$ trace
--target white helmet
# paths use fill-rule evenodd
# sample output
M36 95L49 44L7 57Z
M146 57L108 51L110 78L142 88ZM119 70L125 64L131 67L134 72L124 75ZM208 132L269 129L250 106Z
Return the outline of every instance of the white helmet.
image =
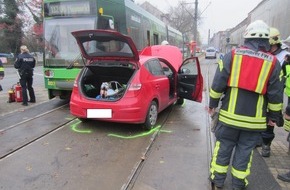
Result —
M260 38L269 39L270 28L269 27L264 21L260 20L256 20L248 25L246 29L244 34L244 38Z
M168 41L165 40L161 42L161 45L169 45Z
M279 30L277 28L271 27L270 30L269 42L271 46L272 45L281 44L281 38Z

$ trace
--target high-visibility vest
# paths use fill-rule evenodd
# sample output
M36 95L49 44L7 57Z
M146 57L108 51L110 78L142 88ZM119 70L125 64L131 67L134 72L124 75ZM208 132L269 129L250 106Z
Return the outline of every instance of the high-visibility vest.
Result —
M286 73L285 89L285 93L289 98L290 96L290 65L287 64L285 67Z
M269 54L260 51L256 52L252 50L243 48L239 48L232 51L233 59L231 67L231 71L230 76L228 82L228 86L235 87L247 90L261 94L265 94L267 90L267 84L273 70L277 61L275 57Z

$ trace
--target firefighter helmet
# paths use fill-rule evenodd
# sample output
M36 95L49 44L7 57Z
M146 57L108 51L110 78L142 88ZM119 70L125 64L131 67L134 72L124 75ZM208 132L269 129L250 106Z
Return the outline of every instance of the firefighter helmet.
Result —
M269 41L270 45L282 44L281 43L281 38L279 30L276 28L272 27L270 28Z
M169 45L168 41L165 40L161 42L161 45Z
M244 34L244 38L262 38L269 39L269 35L270 31L269 32L269 27L264 21L260 20L256 20L248 25L246 29Z

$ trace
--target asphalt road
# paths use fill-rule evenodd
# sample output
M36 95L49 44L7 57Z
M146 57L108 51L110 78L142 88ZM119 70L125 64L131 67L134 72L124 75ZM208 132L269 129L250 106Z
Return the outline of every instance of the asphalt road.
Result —
M214 143L214 138L209 130L209 118L205 110L208 99L208 89L217 65L215 60L201 59L204 84L203 102L199 103L188 101L182 106L173 106L161 113L158 121L160 128L146 133L136 125L131 125L101 122L94 121L83 123L71 116L65 102L58 99L48 100L43 84L42 67L37 67L35 71L35 87L37 103L24 108L18 103L9 103L5 101L7 95L5 91L0 93L0 144L0 189L11 190L25 190L38 189L53 190L57 189L68 190L80 189L97 190L133 189L138 190L197 190L210 189L208 178L210 160ZM256 150L253 157L252 174L249 178L250 185L248 190L277 190L281 189L275 178L271 173L266 163ZM17 80L17 76L13 68L5 68L6 75L1 84L8 88ZM231 189L231 178L229 173L224 190Z

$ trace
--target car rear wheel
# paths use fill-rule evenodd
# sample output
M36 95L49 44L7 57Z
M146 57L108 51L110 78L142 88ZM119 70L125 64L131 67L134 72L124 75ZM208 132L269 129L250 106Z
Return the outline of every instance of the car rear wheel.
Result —
M156 102L154 101L152 101L147 112L146 121L145 119L144 128L147 130L151 130L156 123L157 122L158 112L158 107Z

